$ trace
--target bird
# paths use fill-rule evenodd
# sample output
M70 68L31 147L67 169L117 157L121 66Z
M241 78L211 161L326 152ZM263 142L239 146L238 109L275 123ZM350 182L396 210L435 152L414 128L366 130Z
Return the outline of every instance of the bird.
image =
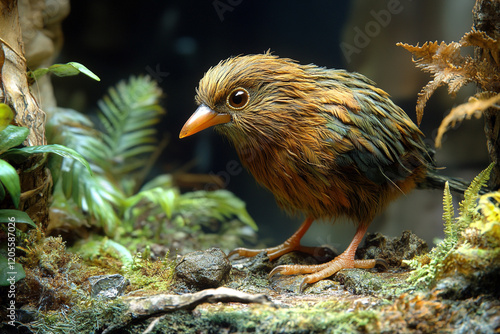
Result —
M198 107L181 129L179 137L184 138L211 127L227 138L234 147L243 165L259 183L272 192L278 205L290 214L303 214L306 218L297 231L283 243L275 247L260 249L238 248L229 253L251 258L264 250L271 261L291 251L313 252L314 248L301 245L300 240L315 220L324 219L334 222L341 216L352 220L357 228L353 238L346 250L329 262L315 265L281 265L274 268L268 276L305 274L300 286L300 292L308 285L331 276L340 270L348 268L372 268L381 261L376 259L362 260L355 259L355 253L371 222L392 201L416 188L443 188L447 179L459 192L464 189L462 184L438 174L431 152L424 142L424 135L404 111L391 100L389 95L364 75L340 69L330 69L312 64L302 64L290 58L282 58L268 51L264 53L234 56L220 62L205 73L196 89L195 101Z

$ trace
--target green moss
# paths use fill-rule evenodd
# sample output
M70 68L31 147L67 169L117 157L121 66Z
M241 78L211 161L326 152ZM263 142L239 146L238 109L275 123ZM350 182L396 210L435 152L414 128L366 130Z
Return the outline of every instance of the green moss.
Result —
M290 308L285 308L275 309L271 307L267 307L259 306L240 311L226 312L202 313L202 317L211 325L228 327L232 330L239 332L276 332L297 333L312 332L335 333L347 333L370 332L376 328L377 317L375 312L366 310L346 310L347 305L343 303L328 302L324 303L320 303L312 307L305 305L300 305Z
M29 324L30 329L36 333L71 334L92 334L98 332L104 328L123 323L126 319L122 318L126 307L120 300L108 301L104 301L100 299L93 299L86 297L81 297L76 305L71 308L69 312L54 311L40 314L39 319Z
M409 286L406 280L410 273L374 273L361 269L346 269L339 272L336 276L346 289L352 293L357 294L371 295L379 297L392 299L415 288Z
M130 268L126 268L124 271L125 276L130 280L131 285L131 289L142 289L146 291L151 290L149 291L161 292L170 290L170 287L173 281L174 270L175 266L175 261L168 259L168 253L163 259L159 259L155 261L151 260L150 257L145 254L138 253L134 258L133 264Z
M129 280L131 284L128 290L134 290L139 289L150 290L159 292L164 291L168 291L172 283L175 261L168 259L168 252L163 258L155 260L151 260L151 252L149 247L145 248L144 252L133 255L122 245L105 237L93 236L94 237L76 244L71 251L78 253L86 264L88 265L106 269L106 274L119 273Z
M155 333L192 333L196 332L211 333L232 332L243 333L340 333L344 334L351 333L370 333L378 330L377 312L364 309L351 309L348 303L328 301L312 305L308 303L300 303L293 307L275 308L271 306L253 305L246 307L231 308L225 305L210 305L195 311L196 316L191 315L187 312L182 311L165 315L155 327ZM145 324L132 326L131 332L140 332L144 329Z

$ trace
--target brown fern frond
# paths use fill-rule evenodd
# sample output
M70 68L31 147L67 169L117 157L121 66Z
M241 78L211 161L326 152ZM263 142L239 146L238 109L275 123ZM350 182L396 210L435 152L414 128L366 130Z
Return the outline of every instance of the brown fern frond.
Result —
M499 56L500 52L500 41L487 35L484 31L478 31L473 28L470 32L466 33L462 38L460 42L461 46L475 46L479 47L484 50L483 55L485 58L489 56L493 59L497 66L500 65L500 61Z
M465 119L470 119L473 117L480 118L484 110L494 106L500 101L500 94L496 94L491 92L484 92L469 98L469 101L458 106L452 109L448 115L443 120L438 130L435 142L435 147L440 147L443 135L450 128L456 125L457 122L461 122Z
M454 95L461 87L474 79L476 72L473 60L468 56L465 57L460 54L461 43L455 42L448 43L443 42L427 42L420 46L412 46L407 44L399 43L396 45L401 46L412 53L416 66L427 72L433 74L434 78L423 88L419 94L417 104L417 121L419 125L423 115L423 110L428 100L437 88L445 84L448 84L448 91L450 95Z

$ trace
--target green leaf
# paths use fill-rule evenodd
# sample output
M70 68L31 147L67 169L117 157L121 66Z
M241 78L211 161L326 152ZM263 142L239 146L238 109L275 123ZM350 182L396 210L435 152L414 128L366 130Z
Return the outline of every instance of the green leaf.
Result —
M171 219L173 213L176 205L177 198L179 197L179 191L175 188L164 188L158 187L150 189L141 191L137 194L127 199L126 203L129 208L134 206L138 203L143 199L146 199L155 204L160 205L163 211L166 215L168 219Z
M156 131L153 126L158 123L164 111L158 103L162 93L156 82L149 77L131 77L128 82L122 81L108 90L108 94L98 101L99 110L98 117L104 127L103 140L105 145L109 148L110 156L113 160L109 165L112 169L107 171L115 175L125 175L131 172L140 170L145 168L143 155L153 152L158 149Z
M133 257L130 251L122 245L112 240L107 239L104 244L104 247L109 247L113 249L118 253L119 257L119 258L122 262L124 267L130 267L133 263Z
M0 183L0 202L4 200L5 196L6 195L4 186Z
M160 174L149 181L142 186L140 191L142 191L152 189L157 187L170 188L174 186L172 178L172 175L168 174Z
M26 276L25 272L22 266L18 263L8 261L8 258L0 254L0 286L8 286L17 282L22 279Z
M461 216L472 216L475 212L476 205L476 201L479 196L479 193L482 187L486 185L489 179L492 170L494 166L494 163L491 163L486 169L482 171L474 178L469 186L466 190L464 194L464 198L459 204L459 210Z
M14 118L14 114L12 110L9 105L2 103L0 103L0 131L4 130L10 123L13 119Z
M9 209L3 209L1 210L0 211L0 223L7 223L11 222L20 223L24 223L30 226L35 228L37 227L35 223L30 218L27 213L19 210Z
M0 181L5 187L11 196L13 202L16 208L17 208L19 204L21 191L19 177L15 169L9 163L2 159L0 159Z
M15 147L23 143L23 142L27 137L29 133L29 129L24 127L20 127L11 125L9 125L2 131L0 131L0 155L6 151L11 148Z
M181 213L185 211L193 211L193 207L198 211L203 212L205 216L212 217L218 220L223 220L232 216L236 216L240 221L246 224L255 230L258 230L257 225L248 213L244 202L232 193L226 190L218 190L214 191L196 191L185 193L180 196L177 210Z
M56 190L64 192L65 198L75 203L80 210L93 217L92 223L103 228L106 234L112 236L120 231L123 215L130 212L128 204L142 199L139 197L128 199L142 182L153 160L146 157L149 153L158 151L162 146L157 144L157 133L152 128L159 120L164 111L158 103L163 93L156 82L146 75L119 82L116 86L109 89L108 93L98 104L100 111L97 116L103 125L97 127L86 117L74 117L79 114L72 110L67 113L56 113L48 122L48 138L58 143L63 144L76 150L89 161L95 174L93 178L83 171L81 164L69 164L67 158L62 161L60 180L61 186ZM170 213L172 209L172 195L167 195L154 201ZM95 128L105 128L102 132Z
M70 62L65 64L56 64L52 65L48 68L41 68L31 72L30 71L28 75L35 80L39 78L48 73L52 73L60 77L71 76L77 75L81 73L86 75L91 78L97 81L100 81L100 78L82 64L75 62Z
M33 154L44 153L51 153L56 154L65 158L69 158L74 159L78 161L83 164L92 176L92 171L89 164L85 158L79 153L72 149L65 146L56 144L46 145L25 147L17 149L11 149L3 156L19 155L27 157Z
M445 231L449 230L453 228L454 216L454 209L452 200L452 196L450 190L449 183L450 182L446 181L445 186L443 198L443 215L442 217L444 222L445 230Z

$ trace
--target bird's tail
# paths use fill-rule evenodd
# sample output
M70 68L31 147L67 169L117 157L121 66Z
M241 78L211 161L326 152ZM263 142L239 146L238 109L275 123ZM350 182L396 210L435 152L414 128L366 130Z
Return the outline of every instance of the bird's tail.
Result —
M443 190L447 181L448 181L451 192L455 193L463 197L465 190L469 187L470 183L462 179L453 177L446 176L438 174L435 170L429 170L426 176L424 181L418 183L417 188L422 189L434 189ZM479 193L481 195L486 193L489 191L487 187L483 187Z

